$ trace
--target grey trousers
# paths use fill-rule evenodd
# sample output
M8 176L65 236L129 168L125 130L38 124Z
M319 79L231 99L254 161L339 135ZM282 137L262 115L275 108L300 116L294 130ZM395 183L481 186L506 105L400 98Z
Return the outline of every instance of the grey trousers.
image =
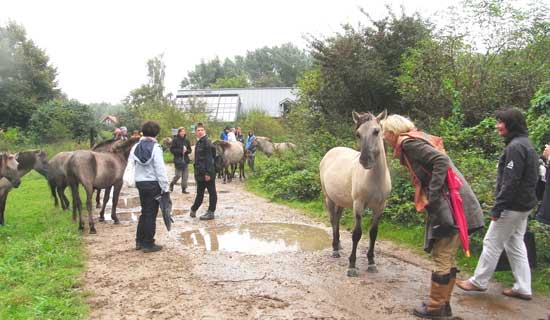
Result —
M172 180L171 184L175 185L180 178L182 178L182 180L181 184L182 190L185 190L188 186L188 165L186 165L181 169L175 169L175 175L173 179Z

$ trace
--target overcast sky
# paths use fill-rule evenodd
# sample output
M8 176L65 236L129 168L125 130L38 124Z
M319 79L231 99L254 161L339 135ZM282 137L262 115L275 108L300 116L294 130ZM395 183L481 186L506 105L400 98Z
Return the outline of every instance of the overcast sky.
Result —
M28 37L47 53L52 64L57 68L59 87L70 97L85 103L102 102L118 103L133 89L146 82L146 60L163 53L166 66L165 84L168 92L176 92L182 79L203 59L208 60L218 56L222 59L236 55L243 55L249 50L291 42L302 48L306 48L303 35L328 36L341 30L341 23L355 24L366 19L357 8L362 7L374 18L381 18L386 14L385 3L390 4L398 13L400 5L404 4L408 14L418 10L426 18L445 10L454 1L448 0L364 1L352 0L316 1L310 0L246 1L242 0L222 1L203 0L199 1L144 1L98 0L90 1L0 0L0 24L5 25L9 19L25 26Z

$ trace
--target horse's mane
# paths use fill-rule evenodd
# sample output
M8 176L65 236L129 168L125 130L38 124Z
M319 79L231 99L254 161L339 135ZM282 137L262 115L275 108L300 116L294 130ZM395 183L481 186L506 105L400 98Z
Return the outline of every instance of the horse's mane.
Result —
M267 141L272 142L271 138L266 137L262 136L257 136L256 139L266 140Z
M131 137L126 140L122 142L114 147L113 151L117 152L118 151L128 150L136 143L140 140L140 137ZM121 140L116 140L119 141Z
M213 142L213 144L218 145L225 149L229 147L230 147L230 143L226 141L221 140L217 140Z
M100 142L93 146L91 150L96 150L101 147L112 144L113 143L117 141L119 141L112 138L111 139L105 140Z
M356 128L354 129L357 129L363 124L367 122L372 120L374 117L374 115L369 112L365 113L357 113L359 117L358 118L356 124Z

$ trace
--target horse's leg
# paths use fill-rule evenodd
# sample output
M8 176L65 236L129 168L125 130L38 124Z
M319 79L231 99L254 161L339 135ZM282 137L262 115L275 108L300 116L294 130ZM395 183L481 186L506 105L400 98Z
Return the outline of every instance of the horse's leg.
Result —
M370 239L369 244L369 248L367 254L368 261L368 265L367 272L378 272L377 267L374 261L374 249L378 231L378 226L380 219L382 215L383 209L379 209L377 210L373 210L373 216L371 225L369 233Z
M62 207L64 211L69 209L70 204L69 201L64 192L65 187L57 187L57 191Z
M349 263L347 275L351 277L354 277L358 275L356 267L356 257L357 247L362 235L362 230L361 226L362 214L364 210L364 205L360 201L354 200L353 208L355 219L354 229L352 235L352 242L353 240L352 250L351 254L349 258Z
M70 186L73 203L73 222L74 220L75 222L77 213L78 213L79 219L79 231L83 231L84 227L81 214L81 207L80 198L78 192L78 184Z
M121 189L122 187L122 182L121 182L114 185L114 189L112 203L112 208L111 217L114 222L114 224L120 224L120 222L117 216L116 211L117 206Z
M103 203L101 207L101 210L99 216L99 221L101 222L105 221L104 214L106 207L108 201L110 197L111 187L108 187L105 189ZM101 189L97 189L99 190ZM99 195L99 191L98 192Z
M56 187L54 181L48 180L48 183L50 188L51 194L54 199L54 206L57 208L59 205L58 198L56 192Z
M85 186L87 199L86 200L86 205L88 213L88 218L90 231L88 232L91 234L95 234L97 233L95 227L92 213L93 207L92 203L93 197L93 187L89 186L90 187Z
M340 250L339 227L339 223L342 212L342 208L337 207L334 202L325 196L325 205L329 215L332 227L333 235L333 239L332 243L333 249L332 258L340 258L339 248Z
M102 208L100 201L101 201L101 189L95 189L95 188L93 189L97 191L96 198L96 208ZM107 191L105 191L105 195L107 198Z
M4 225L4 214L7 200L8 194L8 192L4 192L6 193L1 196L0 197L0 225Z
M244 159L239 162L239 174L241 178L241 175L243 179L246 179L245 173L244 169L245 165Z

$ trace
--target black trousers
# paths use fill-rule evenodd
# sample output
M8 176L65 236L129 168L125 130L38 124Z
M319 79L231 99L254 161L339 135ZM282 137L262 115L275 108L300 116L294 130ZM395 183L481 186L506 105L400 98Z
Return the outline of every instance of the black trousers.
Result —
M192 204L191 210L196 211L202 205L204 194L205 189L207 189L209 194L209 204L208 211L215 212L216 208L217 200L217 193L215 185L215 179L213 176L210 181L206 182L206 181L196 181L197 188L197 192L195 200L193 206Z
M157 181L140 181L135 183L139 192L141 207L141 215L138 223L136 235L136 242L140 242L143 247L149 247L153 245L155 241L154 238L156 230L156 220L159 208L159 202L153 198L161 193L161 189Z

